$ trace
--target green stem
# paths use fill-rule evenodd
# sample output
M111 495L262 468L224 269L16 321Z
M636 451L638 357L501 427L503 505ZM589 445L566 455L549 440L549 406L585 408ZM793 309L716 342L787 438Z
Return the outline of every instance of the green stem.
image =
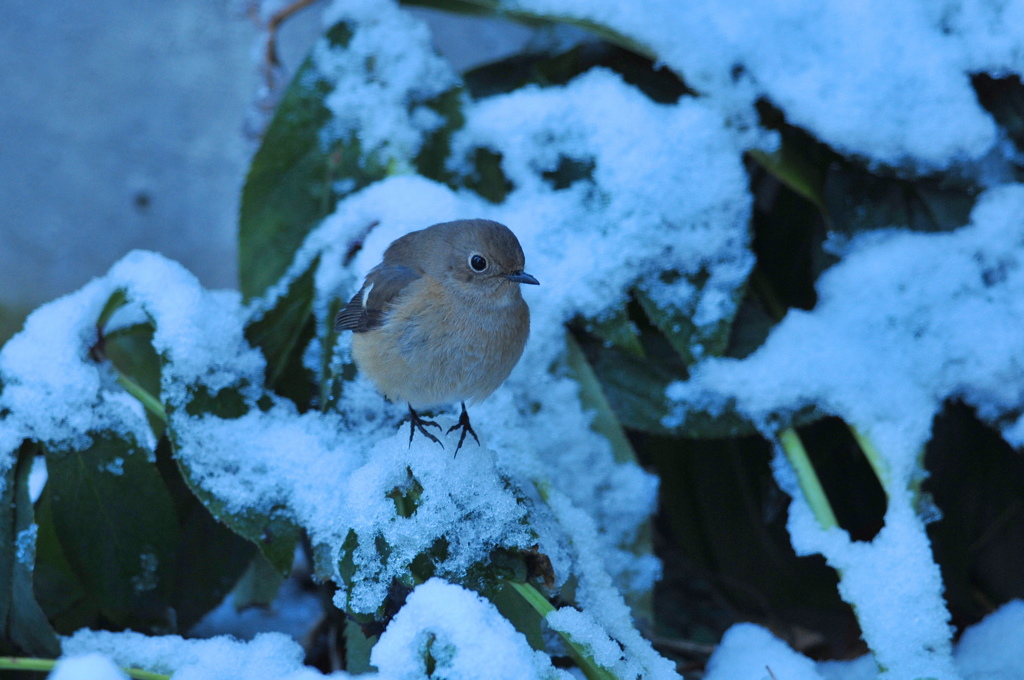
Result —
M117 371L117 382L130 394L140 401L146 410L166 424L168 423L167 415L160 401L146 390L136 381L115 368Z
M571 656L589 680L615 680L615 676L609 671L593 660L585 646L573 640L569 634L555 630L565 643ZM507 585L511 586L542 618L556 609L548 601L535 587L527 583L520 583L512 581L506 581Z
M127 303L127 296L124 289L117 289L112 293L101 312L97 320L96 325L98 329L105 329L107 323L111 317L116 311Z
M7 657L0 657L0 670L32 671L39 672L51 672L59 661L54 659ZM170 680L170 676L156 673L136 668L121 668L125 673L137 680Z
M890 485L888 465L880 453L869 439L855 428L853 425L848 425L850 431L857 442L873 470L888 498L890 494L889 484Z
M779 440L791 464L796 472L800 487L814 514L822 528L827 530L838 526L837 520L799 436L794 428L788 428L779 433Z

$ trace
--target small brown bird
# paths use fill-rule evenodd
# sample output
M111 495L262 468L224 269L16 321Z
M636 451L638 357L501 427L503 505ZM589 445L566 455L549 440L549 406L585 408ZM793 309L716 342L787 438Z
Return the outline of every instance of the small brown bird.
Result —
M434 421L422 419L416 411L459 401L463 408L458 423L447 430L463 429L456 450L456 455L468 433L480 442L470 423L466 405L482 401L503 382L521 357L529 332L529 311L518 284L538 284L537 279L524 271L525 261L521 246L510 228L494 221L475 219L441 223L408 234L392 242L384 254L383 261L369 272L362 287L335 319L336 331L353 330L352 353L357 366L389 400L409 403L410 444L417 429L434 442L441 443L425 426L441 427Z

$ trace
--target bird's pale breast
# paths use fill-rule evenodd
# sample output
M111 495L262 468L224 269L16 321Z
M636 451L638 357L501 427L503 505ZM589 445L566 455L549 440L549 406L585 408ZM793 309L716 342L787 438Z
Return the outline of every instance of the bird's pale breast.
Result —
M411 284L389 312L382 326L371 331L353 334L352 351L357 365L390 400L407 402L414 408L426 408L462 401L474 403L484 399L505 380L521 356L529 331L529 313L516 284L509 284L508 294L498 306L491 299L468 305L462 300L443 294L440 284L430 277L424 277Z

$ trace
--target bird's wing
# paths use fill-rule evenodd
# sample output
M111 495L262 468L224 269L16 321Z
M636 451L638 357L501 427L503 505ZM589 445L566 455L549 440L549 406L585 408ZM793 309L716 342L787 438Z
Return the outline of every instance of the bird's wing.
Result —
M365 332L380 327L383 322L383 316L388 307L408 285L420 278L420 274L411 268L403 265L380 265L372 270L367 276L362 288L338 314L335 319L335 331L351 330L357 332Z

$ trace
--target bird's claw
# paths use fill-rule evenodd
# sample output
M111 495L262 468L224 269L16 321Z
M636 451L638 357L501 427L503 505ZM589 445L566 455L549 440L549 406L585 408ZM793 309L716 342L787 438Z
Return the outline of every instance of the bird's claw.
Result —
M458 422L447 430L446 434L450 434L455 429L463 429L457 446L455 452L455 456L463 444L466 438L467 433L472 435L479 446L479 438L471 426L467 410L464 403L462 403L462 411L460 416Z
M410 405L409 408L410 433L409 442L410 446L417 430L430 440L441 445L444 449L444 444L433 434L426 429L426 426L433 426L441 430L442 428L439 424L432 420L428 420L421 417Z

